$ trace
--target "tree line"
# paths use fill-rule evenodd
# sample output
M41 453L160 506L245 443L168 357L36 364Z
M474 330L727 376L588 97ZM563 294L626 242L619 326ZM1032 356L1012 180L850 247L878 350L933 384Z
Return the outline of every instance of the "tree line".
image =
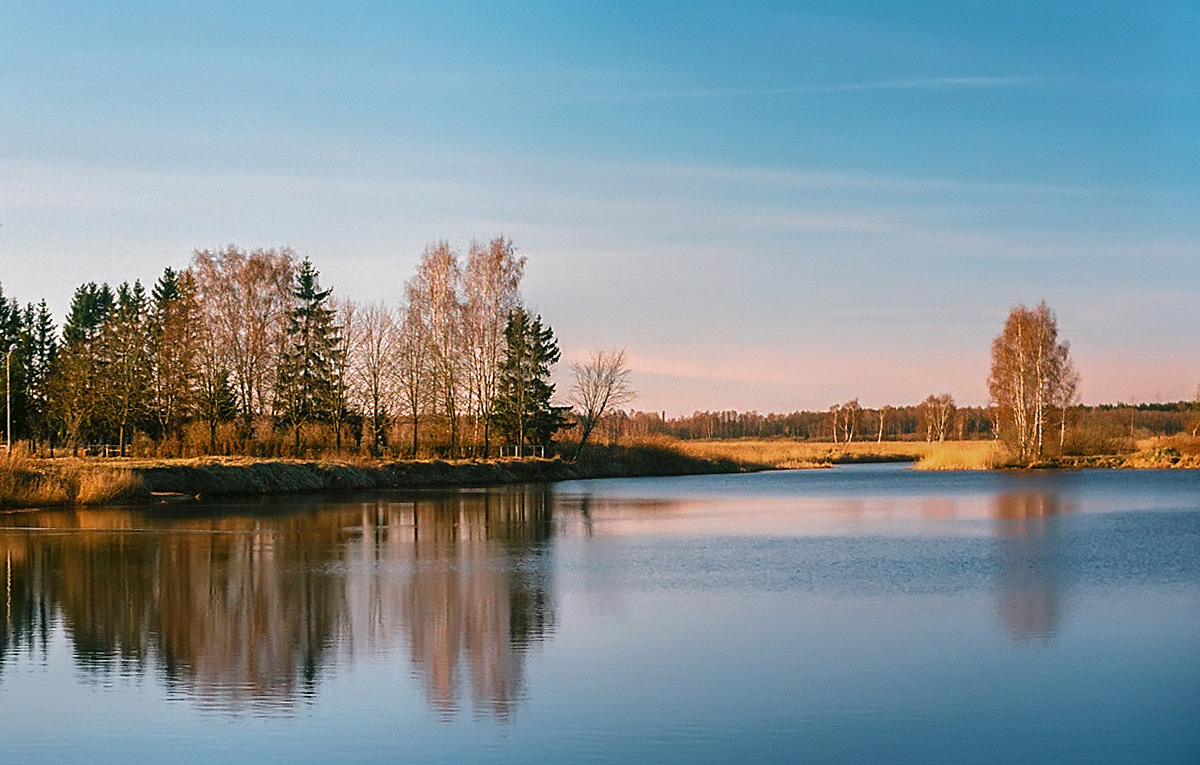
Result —
M39 453L109 443L119 452L162 456L213 453L283 456L356 449L378 456L493 454L502 445L546 445L567 422L567 407L552 405L551 369L561 356L552 328L525 307L520 290L526 260L505 237L471 242L464 256L444 240L426 247L397 304L358 304L322 287L316 267L287 248L197 250L184 270L166 268L148 292L140 282L78 286L60 333L44 301L23 307L0 292L0 353L8 349L13 435Z

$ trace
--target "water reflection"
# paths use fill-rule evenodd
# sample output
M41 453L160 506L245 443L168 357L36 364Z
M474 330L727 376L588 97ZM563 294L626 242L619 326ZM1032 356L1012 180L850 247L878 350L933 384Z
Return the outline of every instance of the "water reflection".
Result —
M999 493L994 500L993 514L996 545L997 579L997 615L1011 639L1020 645L1049 642L1056 634L1062 611L1062 588L1061 543L1057 517L1069 508L1056 494L1044 492Z
M320 680L342 662L381 652L405 651L431 705L448 717L469 697L474 711L506 719L523 695L526 651L553 631L554 617L547 550L551 529L551 500L547 488L511 489L320 506L320 511L167 518L133 511L67 512L9 516L0 520L0 550L5 562L4 630L0 633L0 667L16 653L44 654L55 630L64 631L84 678L97 682L152 673L162 678L170 691L210 709L280 713L313 696Z

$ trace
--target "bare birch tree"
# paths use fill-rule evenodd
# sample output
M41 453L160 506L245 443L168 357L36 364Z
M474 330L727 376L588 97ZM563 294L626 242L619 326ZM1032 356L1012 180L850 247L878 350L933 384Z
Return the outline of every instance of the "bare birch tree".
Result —
M430 379L435 400L448 425L450 438L449 449L451 456L457 452L458 419L461 409L466 364L463 355L463 308L460 296L462 275L457 255L447 241L440 241L427 247L417 268L417 272L408 283L406 293L410 308L414 308L422 319L428 344Z
M252 436L255 418L268 414L273 395L274 376L283 338L286 314L290 303L290 290L295 271L295 259L291 249L242 251L232 244L216 252L195 251L192 262L200 304L204 307L230 370L243 420L243 439Z
M387 447L387 434L398 375L403 376L403 362L398 345L397 328L394 314L384 303L373 303L361 309L355 321L354 342L352 348L353 362L351 368L352 387L359 405L369 419L372 455L379 458Z
M852 442L857 431L861 417L862 409L858 399L856 398L841 405L840 409L841 415L843 441L848 444Z
M354 399L352 394L354 354L359 348L360 324L361 311L357 302L352 299L331 296L330 306L334 313L336 322L340 330L335 341L336 347L331 359L332 401L331 423L335 434L335 448L340 454L342 447L342 431L349 417L357 414L351 410Z
M503 361L505 345L504 332L508 316L522 305L519 288L526 260L523 256L516 256L511 240L502 236L492 239L486 247L474 241L470 243L462 286L464 335L467 364L466 369L472 407L477 425L482 423L484 455L490 452L490 426L493 404L496 398L499 369Z
M568 401L574 408L582 429L576 457L581 453L594 428L609 413L624 406L637 397L629 381L630 372L625 361L625 350L617 351L601 351L594 353L586 363L581 364L577 362L572 364L574 383L568 394Z
M429 391L430 369L430 347L428 323L422 312L422 305L418 300L407 299L401 311L402 318L395 347L397 383L401 401L407 411L412 430L412 457L417 457L419 446L419 427L421 414L433 397ZM406 288L406 296L414 291L411 279Z
M879 425L878 426L878 432L877 443L882 443L883 439L886 422L889 417L895 408L889 405L884 405L879 408L877 412Z
M1058 327L1055 315L1044 302L1032 310L1020 304L1011 310L1000 335L993 341L991 370L988 383L989 393L998 413L997 432L1020 460L1042 456L1044 448L1044 432L1049 413L1055 407L1066 408L1075 394L1079 382L1069 356L1069 343L1058 341Z
M919 428L925 432L926 441L945 441L950 434L957 409L953 397L949 394L931 395L918 406Z
M1191 434L1194 439L1200 431L1200 385L1198 385L1192 400L1193 417L1192 422L1192 427Z

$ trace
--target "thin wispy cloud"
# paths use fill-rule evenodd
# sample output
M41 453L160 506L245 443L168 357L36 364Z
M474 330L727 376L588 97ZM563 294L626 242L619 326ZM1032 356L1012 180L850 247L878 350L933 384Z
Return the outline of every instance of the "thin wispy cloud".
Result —
M725 99L810 95L864 92L918 90L958 90L1023 88L1047 86L1057 81L1046 77L1010 76L948 76L937 77L894 79L859 82L821 83L775 87L689 88L630 91L565 97L563 101L580 103L595 102Z

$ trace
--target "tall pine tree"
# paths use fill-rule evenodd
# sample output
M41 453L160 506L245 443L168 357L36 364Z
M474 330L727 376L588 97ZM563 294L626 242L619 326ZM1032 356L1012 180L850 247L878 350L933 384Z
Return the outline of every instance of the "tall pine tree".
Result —
M498 380L498 394L492 409L492 421L501 434L520 448L528 444L548 445L555 432L565 426L564 407L552 406L551 401L555 387L549 380L552 366L559 361L561 355L551 328L543 325L540 316L531 317L522 309L511 311L505 330L506 349Z
M335 367L341 353L340 330L334 321L335 314L329 303L330 290L320 290L317 272L309 259L304 259L297 273L287 323L284 349L281 358L276 390L276 409L280 423L294 430L296 454L300 451L302 426L308 423L334 420L333 409L343 397L338 394Z
M68 316L63 328L63 341L58 354L52 388L53 409L73 450L77 454L79 442L100 435L99 415L102 403L103 382L107 369L101 341L102 329L113 311L114 299L111 287L89 283L76 289Z
M11 424L15 431L24 418L26 388L24 371L28 340L21 309L17 301L5 297L0 288L0 424L7 428L7 408L11 405ZM10 436L15 442L16 438L15 433ZM11 435L5 431L5 436Z
M166 438L181 436L183 424L195 408L197 393L197 326L199 314L195 301L194 284L190 274L181 274L167 267L152 290L149 320L149 408L156 435Z
M118 287L116 305L103 329L103 343L107 367L106 380L105 413L118 438L120 456L126 456L126 448L136 430L143 422L148 409L150 346L147 296L139 280L131 286L125 283Z
M36 308L31 304L27 305L25 322L29 340L25 363L26 387L28 406L26 413L26 426L35 446L39 439L45 439L53 453L54 432L51 408L51 386L58 348L53 320L45 300L41 300Z

